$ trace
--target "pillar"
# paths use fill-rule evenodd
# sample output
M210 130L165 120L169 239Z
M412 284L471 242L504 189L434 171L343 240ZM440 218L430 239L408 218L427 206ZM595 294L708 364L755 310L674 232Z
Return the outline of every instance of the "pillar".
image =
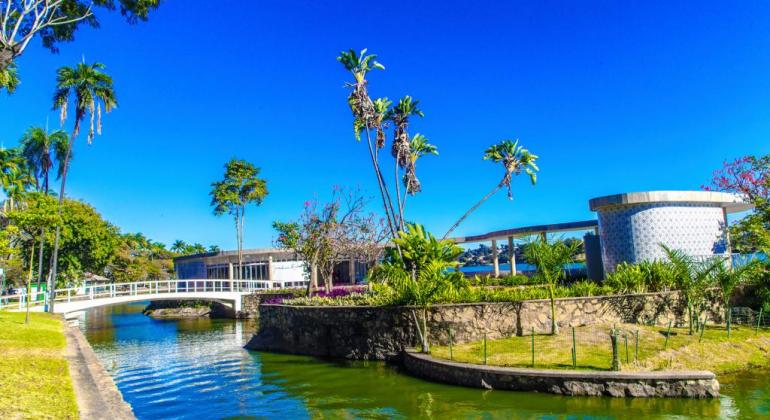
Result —
M510 275L514 276L517 274L514 243L514 239L511 235L508 239L508 251L510 266Z
M356 280L356 267L355 263L356 261L354 257L349 258L349 270L350 284L354 284Z
M273 281L275 280L274 270L273 257L272 255L269 255L268 258L267 266L268 270L268 280Z
M234 266L232 262L228 263L228 278L229 280L233 280L234 278Z
M499 277L500 275L499 264L498 254L497 241L493 238L491 242L492 250L492 257L493 269L494 277Z
M733 262L731 244L731 240L729 232L728 218L727 214L727 210L724 206L723 209L724 230L725 240L725 247L727 255L728 266L731 270L733 267Z

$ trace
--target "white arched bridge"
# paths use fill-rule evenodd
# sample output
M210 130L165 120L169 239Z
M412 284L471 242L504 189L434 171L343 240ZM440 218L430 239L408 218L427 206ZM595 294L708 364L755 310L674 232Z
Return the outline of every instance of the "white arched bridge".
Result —
M258 280L235 280L191 279L189 280L163 280L121 283L96 284L56 290L54 302L54 312L66 314L103 306L142 301L165 300L202 300L219 302L230 308L236 313L242 310L242 297L258 291L267 291L278 288L292 288L305 287L305 281L285 282ZM0 296L0 309L13 310L26 310L28 301L31 311L43 311L48 305L49 297L46 291L34 292L28 295L25 290L20 290L18 294Z

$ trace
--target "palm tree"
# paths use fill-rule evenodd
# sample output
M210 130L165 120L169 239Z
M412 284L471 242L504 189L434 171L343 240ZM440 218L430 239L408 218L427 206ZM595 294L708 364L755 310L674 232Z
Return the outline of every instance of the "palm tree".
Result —
M64 168L63 163L69 144L69 137L63 129L50 132L40 127L32 127L25 132L20 142L21 154L26 159L28 167L34 176L36 189L45 195L49 195L49 173L56 161L58 165L57 179L61 177ZM45 241L45 229L41 228L40 233L38 254L38 288L43 280L43 260Z
M367 55L367 49L363 49L357 54L353 49L341 52L337 59L354 77L355 83L349 83L345 85L353 89L348 98L348 103L354 118L353 125L356 139L360 141L360 134L362 130L366 132L369 154L379 187L387 221L392 237L396 237L397 227L396 213L386 184L384 180L378 159L377 146L380 140L373 146L371 139L370 130L376 128L379 137L384 147L384 138L383 125L389 104L386 98L382 99L378 106L373 102L368 93L366 76L369 71L376 69L384 70L384 66L375 60L377 56L373 54Z
M373 103L375 112L376 140L376 150L383 148L385 144L386 138L384 128L385 130L387 122L386 122L390 107L393 103L387 97L375 99Z
M558 324L556 319L555 298L555 285L565 278L566 273L565 266L573 261L581 245L581 241L572 241L568 242L561 240L549 243L546 238L539 238L527 244L523 249L525 259L536 267L535 276L540 282L547 285L549 293L551 312L551 334L555 335L558 334Z
M33 182L33 178L29 172L25 161L18 149L0 149L0 187L5 192L7 199L3 206L5 211L13 210L21 197Z
M725 315L725 321L728 335L728 339L731 334L731 311L730 300L736 287L741 284L750 277L751 272L755 267L755 262L750 263L739 267L730 267L728 259L721 259L721 264L716 265L715 276L716 282L720 289L723 301Z
M478 202L465 213L447 232L443 238L447 238L470 214L476 210L488 199L504 187L508 187L508 198L513 199L511 185L512 175L518 175L524 171L529 177L532 185L536 185L537 177L536 173L539 169L535 162L539 157L533 154L519 144L519 141L504 140L501 142L491 146L485 150L483 160L489 160L495 163L502 163L505 171L501 181L488 193Z
M69 144L69 138L67 134L64 130L56 130L52 132L48 132L44 129L40 127L31 127L24 134L20 142L21 154L26 160L29 167L34 176L36 188L41 192L48 195L49 187L49 173L54 164L58 163L58 169L57 177L61 176L64 168L63 163Z
M172 243L170 250L173 252L180 254L184 253L187 247L187 243L185 241L181 240L177 240Z
M208 252L213 253L217 253L221 251L221 248L217 245L210 245L208 248Z
M249 162L232 158L225 166L225 172L223 180L212 183L211 198L211 204L214 208L214 214L218 216L228 214L233 216L236 226L238 261L238 279L241 279L242 265L242 256L245 209L247 205L252 204L260 205L268 194L267 181L259 177L260 169ZM201 245L202 253L206 252L205 248Z
M86 64L84 60L75 67L60 67L57 72L57 85L53 100L53 108L60 110L60 121L63 126L66 119L70 102L74 104L75 118L71 139L66 150L62 167L59 200L59 209L60 215L65 197L65 188L73 144L80 131L81 125L86 116L90 117L88 136L88 143L91 144L96 134L101 135L101 120L102 106L107 113L118 106L111 76L103 72L105 66L101 63ZM49 282L49 311L53 313L53 306L55 295L55 281L58 265L58 251L61 227L57 226L54 242L54 249L52 257L52 270Z
M408 164L408 159L410 154L409 137L407 131L410 117L415 116L424 117L423 111L418 108L419 101L413 99L411 96L407 95L400 99L397 105L390 109L386 117L394 123L394 136L391 153L396 160L399 167L406 168Z
M436 146L429 143L427 138L421 134L417 133L412 139L410 143L410 151L406 168L406 172L403 179L403 182L406 189L405 193L413 195L421 191L421 184L416 175L416 163L419 158L428 155L439 155L438 150ZM404 200L406 199L406 194Z

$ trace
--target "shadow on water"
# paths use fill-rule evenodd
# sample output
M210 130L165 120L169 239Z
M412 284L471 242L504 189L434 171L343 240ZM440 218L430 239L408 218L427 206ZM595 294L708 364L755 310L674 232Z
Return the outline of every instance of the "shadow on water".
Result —
M767 417L770 412L770 372L751 372L722 379L724 396L718 400L578 398L563 397L546 394L491 391L450 386L428 382L403 374L394 366L383 363L321 360L311 357L246 351L242 347L255 329L255 323L202 318L178 320L156 320L142 315L143 304L131 304L87 312L82 327L97 354L140 419L179 418L480 418L488 419L531 418L751 418Z

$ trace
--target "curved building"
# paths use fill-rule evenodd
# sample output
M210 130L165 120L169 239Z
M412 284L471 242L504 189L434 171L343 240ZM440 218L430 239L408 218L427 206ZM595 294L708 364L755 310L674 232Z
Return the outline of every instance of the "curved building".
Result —
M612 272L620 262L635 263L660 259L665 257L661 244L699 258L705 258L717 255L729 255L729 236L727 232L727 214L751 209L751 205L744 202L739 196L721 192L699 191L653 191L618 194L596 198L589 200L590 209L598 213L598 229L601 245L603 266L606 272Z

